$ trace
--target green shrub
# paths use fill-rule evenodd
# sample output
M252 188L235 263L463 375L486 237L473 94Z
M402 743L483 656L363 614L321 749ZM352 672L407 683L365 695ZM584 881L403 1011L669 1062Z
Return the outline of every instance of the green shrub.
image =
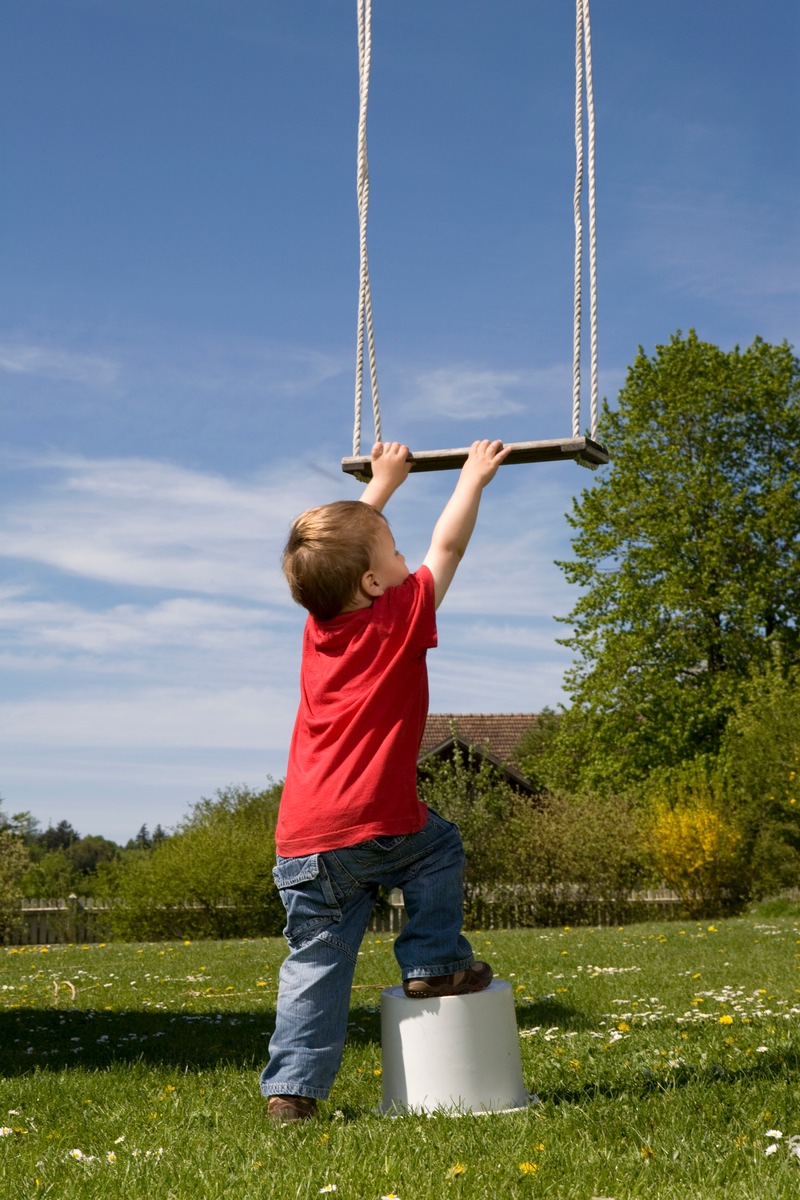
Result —
M114 936L129 940L274 936L281 933L285 915L271 876L275 860L274 836L281 785L273 784L259 793L240 786L219 791L214 800L202 799L175 832L149 850L128 851L117 869L106 874L106 886L116 901L110 914Z
M79 894L84 896L92 894L91 889L76 868L67 851L63 847L46 852L30 863L22 882L23 893L26 898L65 898L72 893Z
M633 914L631 893L648 882L646 863L637 815L629 801L621 797L594 796L568 797L548 795L533 814L528 840L519 847L518 862L526 877L536 885L537 924L549 924L630 919Z
M786 889L800 887L800 671L796 667L785 671L777 661L751 680L748 692L730 719L724 736L720 760L743 839L743 852L749 864L750 890L756 898L774 895Z
M589 797L570 799L549 795L531 797L518 793L489 762L456 750L452 760L428 766L420 790L421 797L459 826L466 850L465 911L467 924L482 923L494 906L499 912L512 906L518 910L526 903L533 923L546 924L608 919L609 914L631 914L630 892L644 882L646 869L640 833L631 804L622 799Z
M419 785L420 798L459 827L467 858L465 877L465 919L470 924L474 907L488 887L519 882L518 846L532 810L530 799L519 793L507 783L502 773L488 760L456 746L451 759L432 761L423 767Z
M22 897L22 880L29 862L29 854L21 838L7 828L1 828L0 833L0 942L21 926L20 904Z

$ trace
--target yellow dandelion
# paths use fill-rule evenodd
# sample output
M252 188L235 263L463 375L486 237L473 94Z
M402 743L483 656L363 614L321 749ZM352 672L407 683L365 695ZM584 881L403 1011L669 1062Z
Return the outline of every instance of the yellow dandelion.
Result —
M623 1032L629 1032L631 1027L628 1023L624 1021L620 1021L617 1026L618 1031Z
M520 1171L526 1174L534 1174L538 1169L538 1164L527 1161L519 1164Z
M448 1169L447 1174L448 1178L456 1178L464 1174L467 1168L463 1162L456 1162L452 1167Z
M655 1152L653 1150L649 1145L646 1145L641 1148L641 1155L645 1161L649 1161L653 1157Z
M730 1014L725 1014L719 1018L719 1023L723 1025L728 1025L733 1024L733 1018Z

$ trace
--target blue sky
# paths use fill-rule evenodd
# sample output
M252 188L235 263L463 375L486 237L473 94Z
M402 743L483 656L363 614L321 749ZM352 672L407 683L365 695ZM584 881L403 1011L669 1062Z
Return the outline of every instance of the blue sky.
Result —
M296 701L301 611L291 603L279 570L280 553L291 518L309 505L358 495L359 485L338 469L351 446L358 266L355 158L358 95L355 3L341 0L5 0L0 61L0 773L5 809L124 841L143 824L175 826L194 801L234 782L257 787L282 776ZM569 436L572 338L574 6L566 0L375 0L370 118L370 257L384 435L420 449L463 445L480 436L519 440ZM631 0L595 0L592 15L597 134L601 394L614 400L640 344L649 354L679 328L728 348L758 336L799 346L800 8L795 0L676 0L668 7ZM429 656L432 712L521 712L559 704L567 653L554 642L575 599L553 561L571 553L565 511L594 476L570 463L505 468L486 493L478 532L440 616L440 648ZM388 510L398 543L415 566L456 476L444 473L409 479Z

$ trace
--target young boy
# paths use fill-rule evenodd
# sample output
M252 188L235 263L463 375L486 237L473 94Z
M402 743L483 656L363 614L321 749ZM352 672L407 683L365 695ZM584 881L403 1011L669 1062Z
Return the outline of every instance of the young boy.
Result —
M303 513L293 525L284 554L284 569L294 599L308 610L301 664L301 694L277 825L277 863L273 875L286 910L289 953L281 967L276 1022L261 1083L271 1121L282 1125L315 1116L318 1099L326 1098L342 1061L356 958L380 887L402 888L408 921L394 944L406 996L416 999L481 991L493 979L489 964L478 962L461 931L464 854L458 828L418 801L415 764L428 713L426 651L437 644L435 613L449 587L474 529L482 492L508 454L499 441L473 443L454 490L435 527L422 567L410 574L381 510L409 473L408 448L397 443L376 444L372 451L372 477L360 500L337 502Z

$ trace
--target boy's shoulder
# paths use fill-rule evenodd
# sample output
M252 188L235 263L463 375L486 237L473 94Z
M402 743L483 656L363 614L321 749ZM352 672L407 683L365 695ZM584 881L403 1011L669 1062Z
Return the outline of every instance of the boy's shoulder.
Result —
M326 621L319 621L309 614L305 628L314 641L331 647L337 642L343 647L351 640L366 635L371 631L377 636L383 636L384 632L396 626L431 621L435 626L435 587L432 574L427 566L422 565L400 584L389 588L366 607L342 613Z

